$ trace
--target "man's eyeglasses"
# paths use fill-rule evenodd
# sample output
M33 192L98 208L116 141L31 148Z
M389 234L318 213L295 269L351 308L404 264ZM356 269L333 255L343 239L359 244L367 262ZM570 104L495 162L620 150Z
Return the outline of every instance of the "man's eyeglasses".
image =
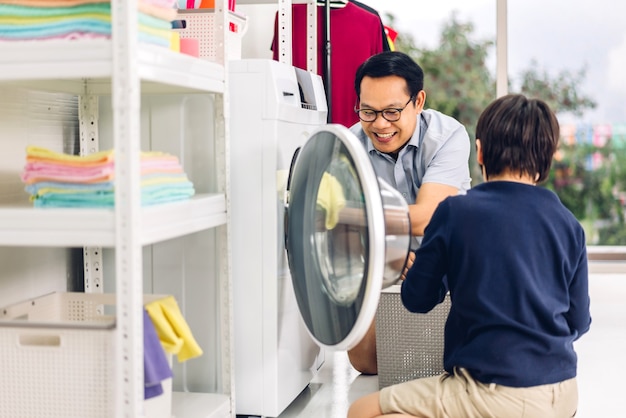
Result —
M380 113L384 119L390 122L394 122L399 120L401 116L401 112L407 107L410 102L414 100L414 96L411 96L405 105L401 108L387 108L379 111L370 109L362 109L356 108L354 109L358 116L361 121L368 122L374 122L377 118L378 114Z

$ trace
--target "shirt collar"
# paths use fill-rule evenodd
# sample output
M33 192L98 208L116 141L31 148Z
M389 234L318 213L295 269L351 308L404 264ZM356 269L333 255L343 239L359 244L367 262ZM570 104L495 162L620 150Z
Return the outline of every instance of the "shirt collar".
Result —
M421 112L417 117L418 119L414 133L407 144L407 146L413 146L418 149L422 141L419 139L423 137L423 133L426 129L426 123L424 118Z

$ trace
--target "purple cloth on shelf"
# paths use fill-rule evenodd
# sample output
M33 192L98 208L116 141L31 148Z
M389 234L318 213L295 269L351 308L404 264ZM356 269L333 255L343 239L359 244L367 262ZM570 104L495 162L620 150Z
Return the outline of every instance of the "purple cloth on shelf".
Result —
M163 392L161 382L166 379L172 377L172 372L166 356L158 337L153 324L146 310L144 309L143 327L144 331L144 400L161 395Z

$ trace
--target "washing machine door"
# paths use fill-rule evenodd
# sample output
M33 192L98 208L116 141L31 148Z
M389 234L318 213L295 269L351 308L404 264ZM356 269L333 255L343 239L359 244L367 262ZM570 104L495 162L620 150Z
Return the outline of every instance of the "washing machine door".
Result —
M352 348L361 340L374 319L381 289L398 281L407 258L410 245L410 226L407 203L398 192L376 176L364 147L348 129L339 125L326 125L314 133L294 157L288 180L285 201L285 246L296 298L302 316L310 334L317 344L330 349L345 350Z

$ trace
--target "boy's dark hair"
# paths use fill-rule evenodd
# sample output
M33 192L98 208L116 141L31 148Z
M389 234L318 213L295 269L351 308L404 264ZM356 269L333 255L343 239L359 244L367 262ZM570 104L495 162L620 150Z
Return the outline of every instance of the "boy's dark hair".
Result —
M476 137L481 143L486 180L493 176L509 171L513 174L528 174L539 184L548 178L553 156L557 150L560 132L557 118L546 103L538 99L530 99L520 94L511 94L499 98L489 104L479 117L476 128Z
M406 54L398 51L387 51L372 56L362 63L359 67L356 72L354 85L357 97L360 98L361 84L362 79L366 76L376 78L394 75L405 79L408 89L409 96L415 100L416 95L423 89L424 75L422 68L410 57Z

